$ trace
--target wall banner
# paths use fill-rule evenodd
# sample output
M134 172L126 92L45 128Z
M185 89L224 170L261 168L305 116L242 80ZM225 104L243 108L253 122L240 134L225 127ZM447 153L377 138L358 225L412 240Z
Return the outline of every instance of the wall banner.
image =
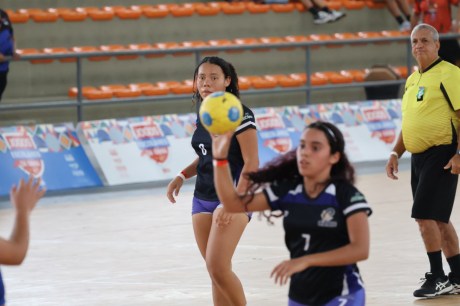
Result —
M49 190L63 190L68 189L101 186L102 183L86 155L71 123L49 124L26 126L0 127L0 195L7 195L12 185L17 183L20 178L26 178L31 174L42 179L42 184Z
M114 185L168 180L172 178L197 157L190 144L195 125L196 117L193 113L186 115L170 115L137 117L122 119L116 119L82 122L77 127L79 137L84 145L89 157L97 168L102 177L105 184Z

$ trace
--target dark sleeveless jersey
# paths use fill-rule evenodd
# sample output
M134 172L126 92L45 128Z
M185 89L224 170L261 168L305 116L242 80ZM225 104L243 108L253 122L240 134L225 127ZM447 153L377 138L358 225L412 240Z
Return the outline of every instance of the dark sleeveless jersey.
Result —
M297 258L305 255L319 253L339 248L349 243L349 239L346 220L352 214L363 211L370 215L372 211L362 194L352 185L346 182L340 182L332 183L315 198L310 198L305 192L303 182L285 181L281 182L275 182L265 187L263 191L272 210L280 210L284 212L283 224L285 231L285 243L290 252L290 258ZM292 275L290 283L289 296L293 300L303 304L314 305L322 305L338 296L347 294L363 288L362 281L356 263L345 266L323 267L311 267L301 272Z
M204 128L200 121L199 116L197 116L196 129L192 137L191 144L200 159L197 168L197 173L194 196L202 200L213 201L218 201L218 197L214 187L213 170L212 142L209 132ZM228 159L231 170L232 176L236 184L241 173L244 163L239 144L235 136L249 129L256 129L254 114L249 108L243 105L243 110L244 114L243 119L240 125L236 130L231 140L229 151Z

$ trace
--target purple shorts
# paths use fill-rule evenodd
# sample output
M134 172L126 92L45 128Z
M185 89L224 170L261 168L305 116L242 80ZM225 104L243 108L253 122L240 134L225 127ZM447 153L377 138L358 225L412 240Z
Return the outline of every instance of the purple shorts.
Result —
M208 201L199 199L195 197L193 197L192 208L192 215L199 213L209 214L213 214L214 211L218 208L223 207L223 204L220 203L220 201ZM249 221L251 218L252 214L253 213L250 212L246 213L248 215Z

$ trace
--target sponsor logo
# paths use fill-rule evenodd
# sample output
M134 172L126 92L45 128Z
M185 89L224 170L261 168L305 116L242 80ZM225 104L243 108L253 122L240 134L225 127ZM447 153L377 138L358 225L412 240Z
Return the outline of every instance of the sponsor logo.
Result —
M259 129L259 136L263 141L263 145L271 149L277 153L285 153L292 148L292 141L288 132L285 127L284 123L282 119L279 115L275 114L264 114L256 117L256 122Z
M141 156L146 156L158 163L164 163L168 157L169 149L168 150L169 144L160 127L154 122L141 122L139 123L133 123L130 125L132 132L134 138L138 147L142 150Z
M42 159L41 155L32 137L26 132L18 133L4 133L3 137L11 155L14 161L14 166L20 169L29 175L34 175L35 177L39 177L43 175L44 169L44 163Z

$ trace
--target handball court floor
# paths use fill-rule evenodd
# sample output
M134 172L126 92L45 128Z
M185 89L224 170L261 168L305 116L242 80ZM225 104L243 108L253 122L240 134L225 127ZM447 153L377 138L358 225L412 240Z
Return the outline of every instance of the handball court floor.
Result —
M32 216L30 249L25 262L19 267L1 266L6 289L8 306L55 305L179 305L202 306L212 305L210 282L204 263L195 244L192 228L190 213L193 184L185 184L175 206L169 203L165 196L165 187L147 188L73 195L49 195L42 199ZM380 164L377 171L359 172L357 186L364 193L374 212L370 218L371 234L371 250L369 259L359 264L367 290L367 306L419 305L460 305L460 296L446 296L434 299L415 299L411 294L419 285L419 280L428 269L428 261L416 224L410 217L411 200L408 170L401 171L399 181L389 181L384 173L384 164ZM275 285L269 277L272 267L289 257L283 241L283 229L279 218L272 227L255 215L247 228L234 255L233 268L243 283L249 306L278 306L287 305L288 286ZM0 206L0 236L7 237L10 233L14 213L6 200ZM460 203L456 203L452 217L455 227L460 230Z

